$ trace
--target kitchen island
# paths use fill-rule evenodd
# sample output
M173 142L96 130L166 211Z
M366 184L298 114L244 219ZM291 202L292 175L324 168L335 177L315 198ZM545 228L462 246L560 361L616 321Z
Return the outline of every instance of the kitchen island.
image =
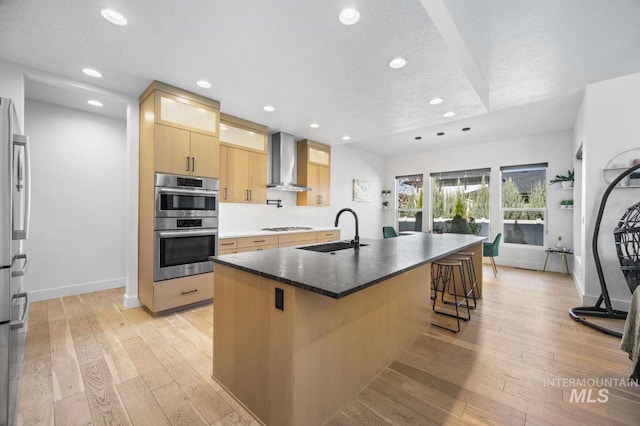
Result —
M473 251L476 270L481 271L483 237L450 234L446 235L414 234L390 239L364 241L359 251L350 249L324 253L292 248L269 250L257 253L242 253L215 257L213 374L214 378L267 425L320 425L351 398L427 328L431 318L430 293L430 263L459 250ZM481 291L482 279L480 273L478 285Z

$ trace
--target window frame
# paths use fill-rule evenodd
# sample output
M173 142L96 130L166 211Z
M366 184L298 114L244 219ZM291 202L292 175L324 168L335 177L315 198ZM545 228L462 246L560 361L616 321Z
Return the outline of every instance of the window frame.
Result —
M414 230L417 232L421 232L424 225L424 209L425 205L424 201L425 189L424 173L415 173L413 174L401 175L395 177L395 183L394 216L394 221L398 231L401 231L400 219L401 215L400 212L412 212L415 214L422 213L422 218L421 225L419 230ZM422 180L422 186L421 188L423 196L423 202L421 208L409 209L400 207L400 179L405 178L410 178L413 177L420 177Z
M526 164L514 166L504 166L500 167L500 198L499 202L500 218L500 228L503 235L502 243L514 247L539 250L546 250L548 239L548 228L549 230L548 220L549 216L548 211L548 193L546 183L548 168L548 163L537 163L533 164ZM506 180L503 172L532 170L544 168L545 174L543 182L545 186L545 207L504 207L503 188ZM541 245L533 244L525 244L513 242L507 242L505 228L505 213L510 212L542 212L542 224L543 228L542 235L542 241Z

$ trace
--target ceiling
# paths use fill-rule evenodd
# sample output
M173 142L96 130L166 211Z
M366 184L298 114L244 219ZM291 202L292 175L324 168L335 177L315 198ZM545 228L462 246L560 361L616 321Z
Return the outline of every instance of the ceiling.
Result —
M152 1L102 0L98 2L82 0L0 0L0 58L60 76L68 84L57 84L50 81L27 81L26 93L28 97L96 112L85 103L88 98L104 94L102 113L124 118L123 104L112 92L138 97L152 80L158 80L220 101L223 112L269 126L271 132L280 131L334 145L347 143L386 156L572 128L586 84L640 71L640 0L408 0L394 1L332 0L314 1L284 0ZM344 7L357 7L362 17L356 25L344 26L337 19ZM115 26L100 17L102 7L117 10L129 20L126 26ZM104 77L97 80L80 73L85 66L100 70ZM387 63L396 56L407 59L406 67L392 70ZM194 85L200 78L212 82L208 90ZM446 100L435 107L427 102L435 96ZM449 119L441 115L449 110L457 113ZM274 105L275 112L263 111L264 105ZM308 127L315 121L320 128Z

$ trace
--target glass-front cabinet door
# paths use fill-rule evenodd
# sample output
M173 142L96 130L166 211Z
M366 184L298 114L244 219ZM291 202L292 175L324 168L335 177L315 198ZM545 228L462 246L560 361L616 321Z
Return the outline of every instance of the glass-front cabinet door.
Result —
M214 136L218 136L218 129L219 117L218 110L210 106L160 91L156 91L156 122Z

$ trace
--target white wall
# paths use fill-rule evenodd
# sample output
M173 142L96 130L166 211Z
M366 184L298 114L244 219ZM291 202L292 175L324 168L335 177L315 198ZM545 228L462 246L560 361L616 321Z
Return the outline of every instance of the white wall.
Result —
M499 225L501 221L499 208L500 198L500 166L506 166L548 162L548 179L559 173L565 174L572 166L573 137L571 131L566 131L476 144L388 158L385 164L386 171L385 186L393 189L396 176L423 173L426 182L430 182L429 175L433 173L490 167L490 209L491 229L490 239L492 240L498 232L502 232ZM548 186L547 197L548 211L546 245L556 245L558 235L562 235L564 245L569 245L573 238L572 212L558 209L560 200L567 198L567 191L555 190L556 185ZM544 247L535 247L501 244L499 257L495 258L498 264L534 269L542 269L545 257ZM550 256L548 270L561 271L560 256ZM386 225L395 225L393 213L385 217ZM429 231L431 226L430 220L423 220L423 231ZM424 203L425 218L430 210L429 202Z
M26 133L30 138L32 162L32 204L30 236L24 245L30 256L30 268L25 277L25 287L34 301L125 285L126 222L127 218L126 173L126 122L28 99L25 107Z
M621 162L629 164L633 158L640 158L640 141L638 137L637 124L640 113L640 73L592 84L587 86L580 121L576 125L576 132L581 132L584 145L584 205L585 235L583 286L585 293L584 304L592 305L601 292L591 247L596 217L600 202L607 185L603 177L603 170L609 162ZM631 294L622 274L618 262L612 233L626 209L640 200L640 189L627 189L615 189L608 200L599 235L599 253L605 276L605 280L615 307L619 309L627 309ZM629 150L634 150L621 156L618 154Z
M370 238L381 238L382 219L379 196L384 175L384 161L381 156L373 154L344 145L332 147L331 166L331 198L330 207L296 206L296 193L268 189L267 199L281 199L283 207L234 203L220 203L220 230L222 234L232 232L258 230L265 227L290 226L333 227L336 214L341 208L350 207L359 215L359 232L361 237ZM371 203L352 202L352 179L359 179L371 181L373 188L373 199ZM351 238L355 235L354 219L347 214L342 216L339 225L344 239Z

